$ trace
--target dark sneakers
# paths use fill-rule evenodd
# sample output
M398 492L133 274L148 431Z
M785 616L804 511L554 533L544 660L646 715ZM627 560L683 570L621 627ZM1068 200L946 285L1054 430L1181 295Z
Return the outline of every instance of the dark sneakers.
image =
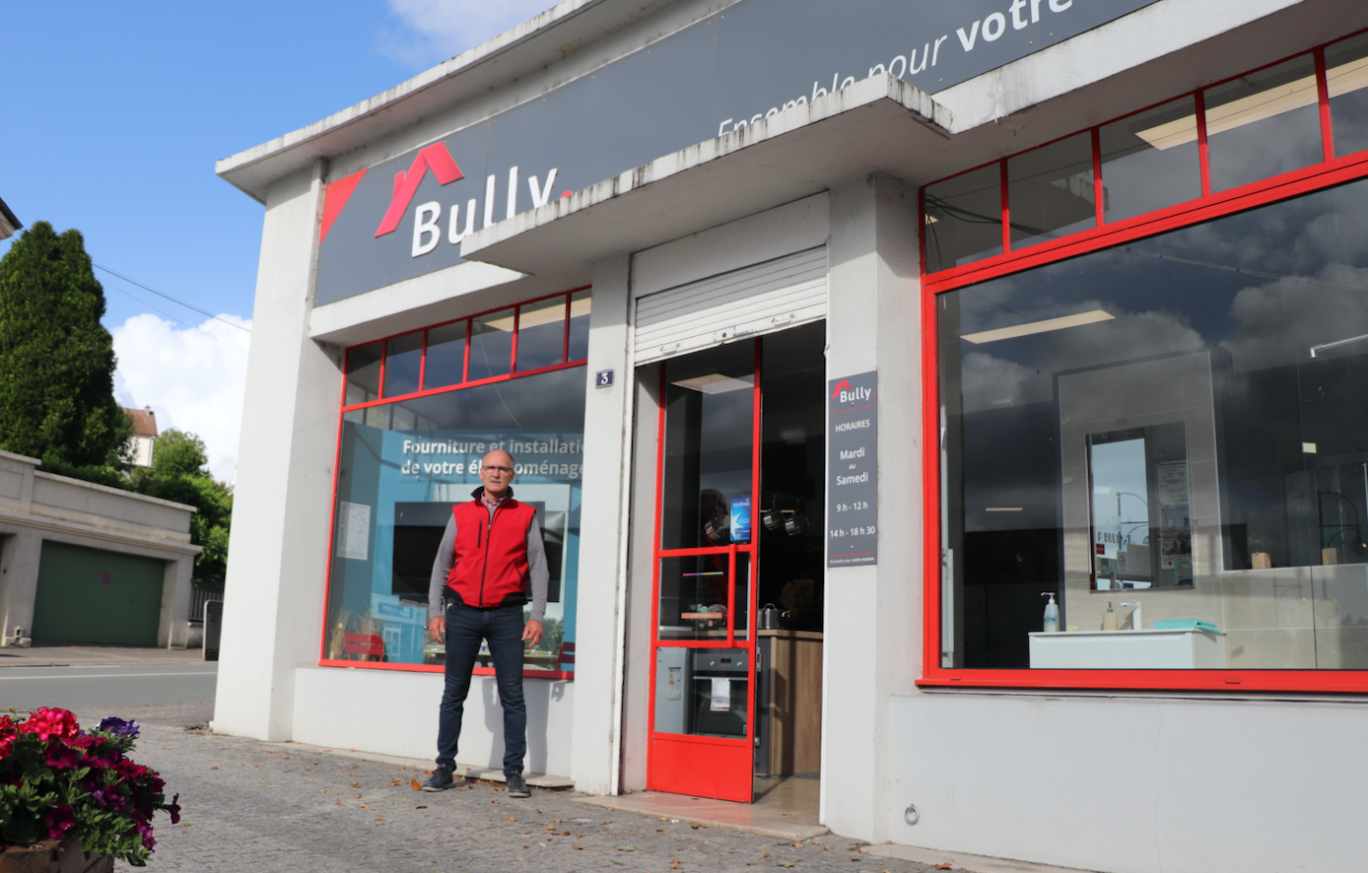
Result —
M422 787L422 790L433 792L445 790L449 788L454 784L453 771L444 767L438 766L432 773L430 777Z
M518 773L510 773L506 775L507 794L511 797L525 798L530 796L530 792L526 783L522 775Z

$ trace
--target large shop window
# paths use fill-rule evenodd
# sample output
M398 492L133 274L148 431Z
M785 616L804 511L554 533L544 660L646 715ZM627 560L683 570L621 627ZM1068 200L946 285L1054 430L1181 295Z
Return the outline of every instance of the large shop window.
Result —
M426 635L429 580L439 544L455 504L472 499L483 454L498 447L515 456L515 497L536 508L551 570L542 644L525 652L525 669L531 674L565 675L572 671L580 521L589 293L576 291L348 350L347 400L342 415L323 663L353 666L411 665L409 669L441 669L445 649ZM482 651L479 670L491 672L487 653Z
M945 546L953 554L945 599L953 612L953 639L942 642L951 666L973 668L1107 668L1368 670L1368 359L1368 179L940 295L936 298L944 417ZM1041 634L1046 592L1058 601L1060 634Z
M1293 174L1322 158L1320 139L1309 153L1291 133L1302 128L1306 76L1329 70L1321 96L1325 124L1342 159L1278 192L1254 190L1210 220L1145 228L1099 240L1086 254L1019 258L1021 264L927 284L938 340L934 354L939 413L927 468L939 475L940 570L928 578L928 600L940 603L939 626L929 625L927 682L1027 686L1249 688L1301 690L1368 690L1368 331L1368 163L1340 149L1367 147L1368 37L1355 37L1296 61L1272 66L1203 101L1184 98L1136 117L1152 139L1177 151L1191 142L1192 110L1204 103L1213 164L1201 172L1208 190L1270 172ZM1111 124L1093 135L1102 172L1118 161L1128 174L1106 206L1143 218L1129 203L1160 210L1200 189L1195 171L1182 175L1162 145L1129 148ZM986 187L927 187L928 272L937 267L934 235L981 259L995 255L982 228L994 227L1008 250L1035 242L1014 223L993 225L974 200ZM1075 143L1063 140L1057 158L1026 170L1058 192L1086 192L1091 184ZM1031 226L1071 233L1088 220L1042 207ZM1217 133L1235 131L1239 113L1264 140L1223 143L1226 164L1216 164ZM1021 185L1010 158L1000 181ZM954 237L937 227L958 222ZM974 210L986 220L963 221Z

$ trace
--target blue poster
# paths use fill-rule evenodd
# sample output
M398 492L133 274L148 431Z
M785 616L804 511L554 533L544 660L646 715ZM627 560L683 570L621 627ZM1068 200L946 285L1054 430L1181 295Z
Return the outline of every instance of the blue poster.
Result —
M730 503L730 529L732 542L749 542L751 534L751 506L750 497L732 499Z

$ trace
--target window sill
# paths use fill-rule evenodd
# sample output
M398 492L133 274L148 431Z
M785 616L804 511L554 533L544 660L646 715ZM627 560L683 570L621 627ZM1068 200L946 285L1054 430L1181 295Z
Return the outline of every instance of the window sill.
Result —
M444 673L444 666L437 664L416 664L322 659L317 664L322 667L347 668L409 672ZM523 678L562 680L574 680L575 671L541 669L537 668L523 668ZM494 668L477 666L473 670L473 676L495 676Z

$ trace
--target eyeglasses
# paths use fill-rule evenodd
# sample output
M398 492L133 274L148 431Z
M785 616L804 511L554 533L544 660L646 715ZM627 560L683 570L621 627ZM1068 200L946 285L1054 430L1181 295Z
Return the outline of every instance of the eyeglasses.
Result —
M512 468L499 466L486 465L482 467L482 471L486 470L506 474L511 474L515 471Z

